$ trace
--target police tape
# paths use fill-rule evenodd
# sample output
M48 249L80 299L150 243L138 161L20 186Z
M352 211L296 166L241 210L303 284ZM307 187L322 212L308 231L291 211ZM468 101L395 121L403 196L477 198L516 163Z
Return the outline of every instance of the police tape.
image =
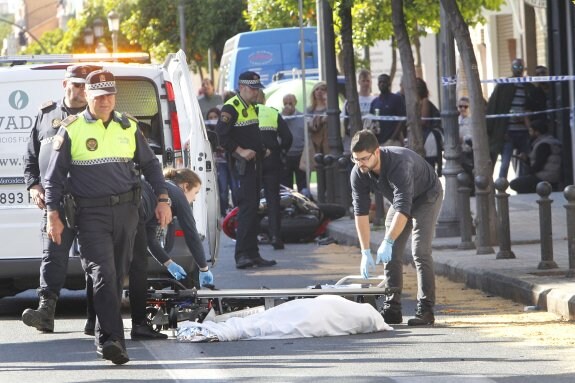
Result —
M539 111L515 113L510 113L490 115L486 115L485 118L490 119L497 118L522 117L552 113L563 111L572 109L569 107L564 107L560 108L548 109ZM362 120L383 121L403 121L407 120L407 116L378 116L369 113L361 116ZM329 116L325 113L318 114L299 114L286 116L282 115L282 119L286 120L303 118L324 117ZM425 117L420 119L425 121L442 120L442 117ZM205 120L206 125L210 124L215 125L217 124L217 120ZM340 119L345 119L349 118L349 115L342 113L339 116Z
M555 75L553 76L536 76L514 77L498 78L492 79L480 80L481 83L494 83L498 84L515 83L528 83L549 82L568 81L575 80L575 75ZM458 82L456 76L446 76L441 78L442 84L444 86L456 85ZM461 83L466 83L462 81Z

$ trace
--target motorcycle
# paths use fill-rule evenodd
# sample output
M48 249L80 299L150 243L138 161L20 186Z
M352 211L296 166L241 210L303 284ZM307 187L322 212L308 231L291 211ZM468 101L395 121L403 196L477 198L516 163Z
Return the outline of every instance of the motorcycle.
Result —
M346 213L346 209L343 205L328 203L317 203L304 195L281 184L280 189L281 238L284 242L291 243L307 242L312 241L317 237L324 235L330 221L343 217ZM267 214L267 204L265 198L261 197L258 208L259 236L261 242L269 241L269 220ZM225 217L222 224L222 229L225 234L232 239L236 238L238 207L234 207Z

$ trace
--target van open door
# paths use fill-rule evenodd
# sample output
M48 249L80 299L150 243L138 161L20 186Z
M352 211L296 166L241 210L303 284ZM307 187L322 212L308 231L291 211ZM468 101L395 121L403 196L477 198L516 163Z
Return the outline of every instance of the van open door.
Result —
M219 222L220 213L219 208L216 167L200 108L193 87L184 51L180 50L175 54L170 54L163 65L167 71L173 88L179 126L179 131L185 165L197 173L202 181L202 186L193 207L193 212L199 234L207 238L212 265L215 264L218 255L220 231Z

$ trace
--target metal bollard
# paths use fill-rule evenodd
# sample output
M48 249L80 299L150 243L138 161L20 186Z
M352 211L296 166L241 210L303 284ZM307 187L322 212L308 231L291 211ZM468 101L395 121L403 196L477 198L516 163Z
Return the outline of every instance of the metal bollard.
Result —
M575 186L571 185L564 188L564 196L568 203L564 206L566 209L567 229L568 243L568 249L569 271L567 275L569 277L575 276Z
M339 202L343 205L350 216L353 216L353 212L351 208L351 196L350 173L349 171L350 161L349 157L344 155L338 158L337 162L338 168L338 188L340 197Z
M485 176L476 176L475 179L476 190L477 218L477 233L476 238L477 254L488 254L495 253L490 243L489 226L489 191L488 189L490 184L489 179Z
M314 160L316 164L317 189L317 198L318 202L323 203L325 202L326 182L324 163L324 157L322 153L318 153L314 155Z
M509 211L509 195L505 192L509 186L509 182L504 178L499 178L495 181L494 185L497 192L496 196L497 210L497 217L499 244L500 249L496 256L496 259L511 259L516 258L515 255L511 249L510 226Z
M457 175L458 186L458 190L460 201L460 212L461 234L461 242L458 246L459 249L474 249L476 244L472 241L473 227L470 205L470 200L472 181L470 176L466 172L462 172Z
M326 198L326 203L335 203L335 178L336 174L335 169L335 165L336 157L330 154L326 154L323 159L325 172Z
M537 202L539 205L539 219L541 243L541 260L538 266L538 269L549 269L558 268L558 266L553 259L553 244L552 231L551 208L551 203L554 201L548 198L548 197L552 190L552 185L548 182L544 181L537 184L536 188L536 192L541 198Z

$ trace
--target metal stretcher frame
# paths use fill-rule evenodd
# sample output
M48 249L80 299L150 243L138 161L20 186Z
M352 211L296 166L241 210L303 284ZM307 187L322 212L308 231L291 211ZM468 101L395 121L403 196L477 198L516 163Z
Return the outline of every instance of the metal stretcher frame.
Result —
M168 284L173 289L154 289L148 290L148 318L151 324L156 330L177 328L177 322L187 320L197 321L201 322L212 308L219 314L223 314L264 305L266 310L282 303L295 299L315 297L323 295L337 295L345 297L356 302L372 304L377 310L376 301L377 297L400 292L399 287L383 287L386 281L382 275L366 279L358 275L351 275L342 278L333 285L319 285L307 288L250 289L199 290L195 289L187 289L178 282L170 279L150 279L151 284Z

